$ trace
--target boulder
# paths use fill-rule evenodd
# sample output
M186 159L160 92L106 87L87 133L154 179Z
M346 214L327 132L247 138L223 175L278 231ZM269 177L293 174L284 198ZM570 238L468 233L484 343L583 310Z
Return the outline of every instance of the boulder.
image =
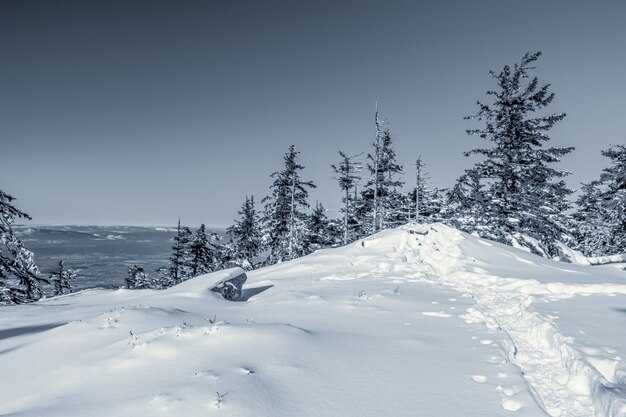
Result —
M220 293L226 300L233 301L238 301L241 297L243 284L247 281L247 277L244 271L240 269L239 273L223 280L219 282L213 287L212 286L211 291Z

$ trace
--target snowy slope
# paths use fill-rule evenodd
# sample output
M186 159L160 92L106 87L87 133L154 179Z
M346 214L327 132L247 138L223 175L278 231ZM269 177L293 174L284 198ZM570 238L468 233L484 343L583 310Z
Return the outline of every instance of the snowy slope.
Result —
M479 239L441 225L427 226L413 225L383 232L339 249L322 250L310 256L251 272L245 287L246 302L232 303L207 290L210 285L234 271L205 275L163 291L89 290L24 306L0 308L0 415L15 416L424 416L626 416L626 364L623 355L625 307L626 273L613 268L556 263L503 245ZM576 317L576 301L583 299L586 317ZM562 310L563 322L555 311Z

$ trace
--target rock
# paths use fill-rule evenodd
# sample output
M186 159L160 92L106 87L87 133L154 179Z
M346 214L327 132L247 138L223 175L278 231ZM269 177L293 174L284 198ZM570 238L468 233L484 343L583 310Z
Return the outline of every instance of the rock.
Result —
M221 281L214 286L211 291L220 293L226 300L233 301L237 301L240 299L242 292L242 287L248 278L243 270L239 274Z

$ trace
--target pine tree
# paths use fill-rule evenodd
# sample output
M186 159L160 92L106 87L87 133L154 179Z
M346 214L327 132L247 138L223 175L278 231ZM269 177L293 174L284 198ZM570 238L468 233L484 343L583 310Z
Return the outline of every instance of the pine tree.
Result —
M200 228L196 232L190 244L190 260L189 269L192 277L214 271L215 255L213 249L209 243L205 225L201 224Z
M353 195L352 191L355 190L358 182L361 178L358 174L363 168L362 164L357 159L362 155L347 156L343 151L339 151L341 161L336 165L331 165L337 177L335 177L339 184L340 188L344 194L342 200L344 207L342 210L344 214L343 231L343 243L344 245L356 239L354 235L354 230L357 224L354 202L357 193Z
M171 281L171 285L175 285L182 282L190 277L191 272L189 267L190 251L190 244L192 233L189 228L182 226L179 218L177 229L177 233L174 239L174 243L172 247L172 255L170 256L169 269L169 276Z
M578 209L574 216L579 223L576 234L580 249L587 255L600 256L626 253L626 145L615 145L601 153L611 160L611 165L603 170L599 179L583 185L581 195L577 201Z
M126 287L129 289L146 289L155 287L154 283L150 281L143 267L137 265L133 265L128 267L128 271L126 279Z
M58 268L52 272L49 276L49 280L53 285L53 295L55 296L67 294L71 293L71 285L70 281L76 278L76 271L72 269L65 269L64 262L61 260L58 265Z
M306 221L307 215L303 210L309 208L308 200L308 189L316 187L312 181L305 181L300 178L300 172L305 167L298 162L298 153L292 144L284 157L285 167L282 171L275 172L270 176L275 180L270 188L273 193L262 200L265 204L263 219L263 239L270 252L267 263L273 263L296 258L305 254Z
M14 233L12 227L15 219L24 219L31 220L30 216L19 210L12 204L14 197L0 190L0 304L17 304L36 301L42 297L43 293L38 284L47 281L39 276L39 271L34 261L33 253L27 250L19 239Z
M307 237L306 242L307 252L309 253L322 248L331 246L335 244L339 237L340 231L334 228L326 214L326 210L321 203L317 203L310 216L307 223Z
M548 91L549 85L540 86L537 76L526 82L533 64L542 53L538 52L532 54L528 53L512 68L506 65L500 73L489 72L496 81L499 89L486 92L494 101L490 104L478 102L479 112L465 119L476 119L484 123L484 128L467 130L468 135L477 135L491 143L491 147L476 149L464 153L465 156L478 155L484 158L461 176L449 197L456 209L456 225L467 231L508 244L518 243L541 255L550 256L560 255L557 242L562 240L567 231L564 225L567 221L564 212L571 206L567 198L573 192L567 188L563 178L570 173L553 168L549 165L559 162L561 157L573 151L573 147L558 148L542 146L550 139L547 133L554 125L565 117L564 113L533 117L534 113L546 107L553 101L554 95Z
M384 128L380 119L377 105L375 116L376 135L373 144L373 153L366 155L369 160L367 167L371 176L361 194L360 211L361 221L369 223L370 227L365 229L366 233L375 233L385 228L396 226L406 221L402 213L404 211L401 194L398 189L404 184L397 177L403 173L402 167L396 162L396 157L389 129Z
M237 264L245 269L254 269L254 258L259 254L261 242L261 237L258 225L259 221L256 213L254 200L253 196L246 196L245 201L241 209L238 213L240 216L240 220L235 220L235 224L227 229L227 233L230 237L232 241L231 246L233 254Z
M429 188L429 182L430 178L429 174L425 169L425 165L420 155L417 159L415 165L415 187L408 195L408 207L409 211L408 218L413 219L417 222L430 222L440 220L440 213L443 207L444 194L442 190Z

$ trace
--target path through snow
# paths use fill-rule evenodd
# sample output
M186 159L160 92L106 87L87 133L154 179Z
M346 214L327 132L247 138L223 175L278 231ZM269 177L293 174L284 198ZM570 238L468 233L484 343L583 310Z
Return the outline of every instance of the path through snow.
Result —
M405 230L416 239L406 239L406 251L412 254L418 253L417 262L427 266L430 272L426 274L432 283L451 288L461 293L469 294L475 299L476 305L461 316L469 323L483 322L490 330L505 332L511 343L502 347L506 353L508 360L519 367L538 401L551 417L593 417L597 416L618 417L626 416L626 388L623 381L616 380L616 375L624 375L617 370L626 368L623 362L616 360L608 370L601 372L586 359L584 353L576 349L572 338L559 333L550 318L533 311L532 304L539 300L558 300L578 295L603 294L626 294L626 284L587 284L543 283L533 279L522 279L508 278L492 275L476 264L477 260L463 252L463 233L437 224L428 228L411 226ZM514 401L502 405L513 412L516 406Z

